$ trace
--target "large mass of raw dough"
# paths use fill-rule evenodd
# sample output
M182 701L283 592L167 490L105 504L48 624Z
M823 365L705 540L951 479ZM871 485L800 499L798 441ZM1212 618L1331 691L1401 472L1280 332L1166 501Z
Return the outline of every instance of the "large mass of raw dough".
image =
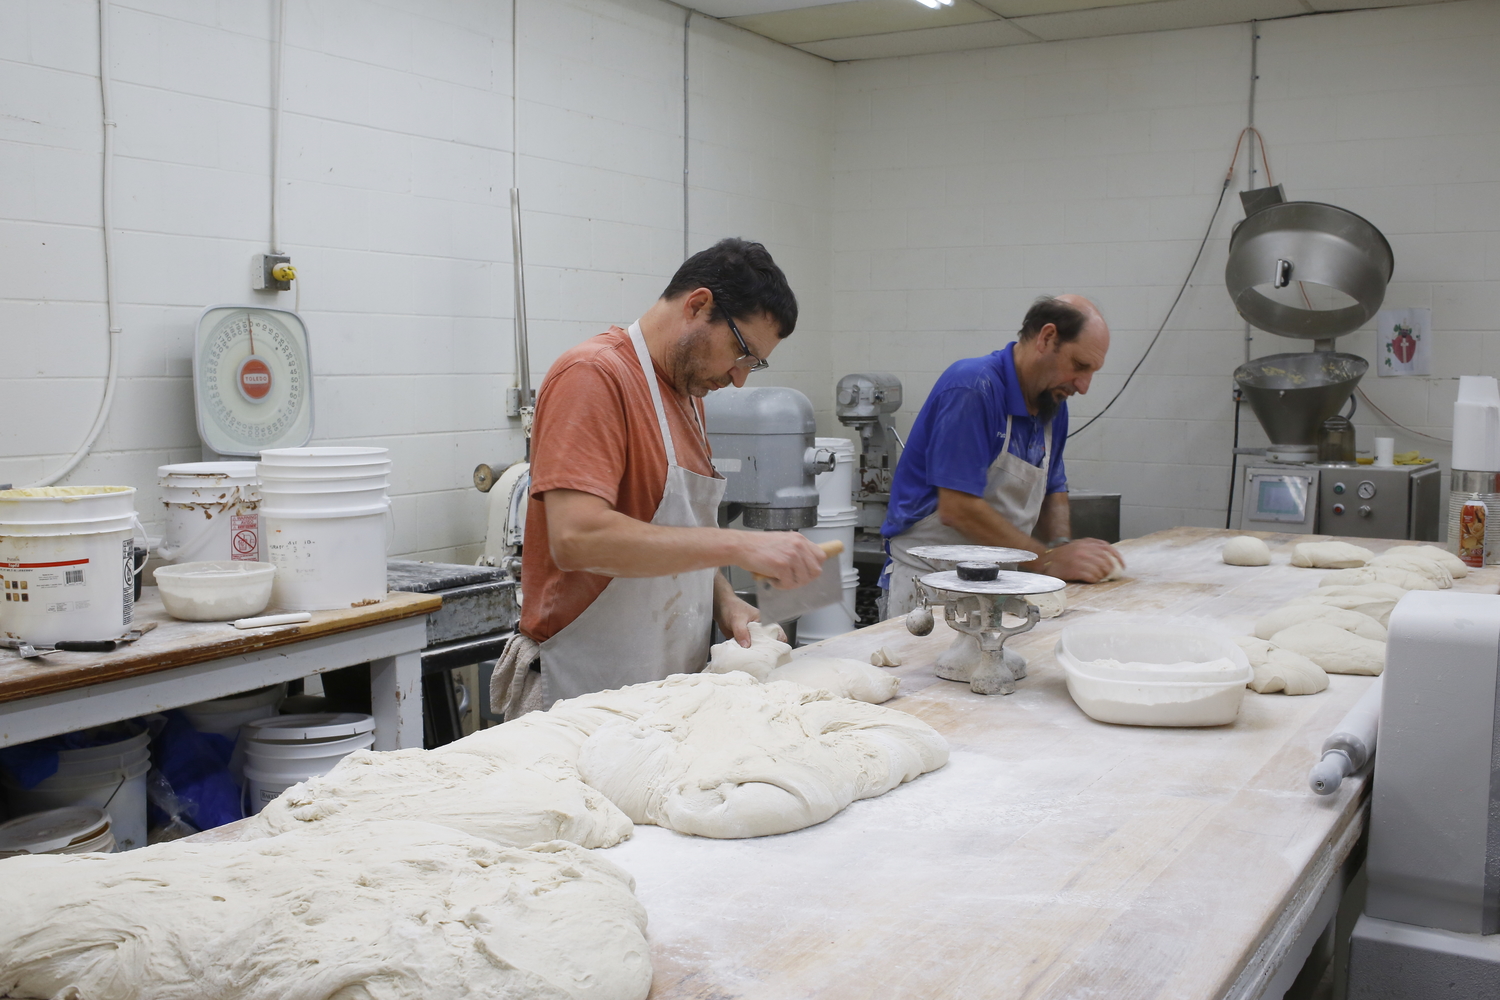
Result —
M1405 546L1395 546L1383 553L1381 558L1385 556L1415 554L1425 556L1441 563L1447 568L1454 579L1464 579L1468 574L1470 567L1455 554L1437 546L1429 545L1409 545Z
M1349 586L1376 583L1389 584L1405 590L1434 590L1443 589L1428 576L1393 566L1365 566L1358 568L1341 570L1326 574L1320 579L1320 587L1338 586L1342 585Z
M776 624L764 625L758 622L750 622L749 627L752 645L747 649L732 638L710 647L710 659L705 669L712 673L746 672L760 681L765 681L773 669L788 662L792 647L784 641L780 627Z
M201 844L179 841L114 855L44 855L4 860L6 916L0 923L0 996L89 1000L417 1000L464 996L550 1000L644 1000L652 977L644 910L633 896L633 878L595 853L561 841L508 849L444 826L412 822L369 823L357 839L301 832L245 843Z
M746 673L675 675L659 683L676 695L634 721L603 726L585 742L579 760L580 774L638 823L656 824L684 833L717 838L755 837L788 832L823 822L857 799L874 797L947 762L947 743L934 729L907 713L844 699L785 682L758 684Z
M1374 553L1363 547L1339 541L1299 543L1294 548L1290 564L1300 567L1341 569L1364 566L1374 558Z
M1270 640L1274 646L1300 653L1329 673L1379 675L1384 669L1386 643L1362 638L1336 626L1320 622L1307 622L1291 626L1273 635Z
M1299 653L1278 647L1266 640L1253 636L1235 636L1235 640L1245 652L1255 675L1248 686L1258 693L1267 694L1279 692L1289 695L1302 695L1315 694L1327 688L1329 682L1325 671L1315 663Z
M1387 630L1370 616L1351 610L1343 609L1323 604L1293 603L1271 611L1255 622L1255 636L1264 639L1270 639L1277 633L1294 625L1310 621L1319 621L1345 630L1363 638L1383 642L1387 639Z
M872 704L879 704L894 698L899 687L899 676L880 670L877 666L852 659L803 657L795 659L771 672L769 681L788 681L812 688L825 690L836 697L848 698Z
M1222 550L1222 558L1224 563L1237 566L1269 566L1271 559L1270 549L1264 540L1251 536L1238 536L1227 541Z
M1413 547L1404 547L1391 550L1373 559L1369 567L1391 567L1406 570L1425 577L1441 589L1451 588L1455 577L1445 562Z
M544 841L565 840L587 848L608 848L631 836L633 824L612 802L580 779L573 755L548 754L521 767L502 758L442 748L438 750L357 751L344 758L329 774L299 783L273 801L247 823L241 839L259 838L298 829L312 829L349 836L351 829L382 820L420 820L442 824L503 846L522 847Z

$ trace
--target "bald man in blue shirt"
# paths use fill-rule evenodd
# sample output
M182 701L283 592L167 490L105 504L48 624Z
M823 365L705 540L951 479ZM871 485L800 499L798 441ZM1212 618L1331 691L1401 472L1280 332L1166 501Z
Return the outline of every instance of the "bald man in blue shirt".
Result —
M916 545L973 544L1028 550L1038 557L1019 568L1075 581L1098 582L1125 564L1112 545L1097 539L1071 540L1067 485L1063 454L1068 431L1067 397L1087 392L1093 374L1103 365L1109 345L1109 328L1093 302L1074 294L1040 298L1028 312L1015 342L987 356L957 361L940 376L915 421L892 481L888 514L881 530L890 556L882 582L888 593L887 616L902 615L918 604L914 579L937 568L909 554Z

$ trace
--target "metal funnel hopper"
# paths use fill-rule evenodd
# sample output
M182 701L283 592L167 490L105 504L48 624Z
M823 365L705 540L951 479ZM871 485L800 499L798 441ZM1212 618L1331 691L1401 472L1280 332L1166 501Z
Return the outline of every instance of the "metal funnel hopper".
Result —
M1271 355L1245 363L1236 369L1234 376L1271 442L1268 457L1285 461L1310 461L1315 456L1317 435L1323 422L1340 411L1368 369L1368 361L1355 355L1333 352L1307 352Z

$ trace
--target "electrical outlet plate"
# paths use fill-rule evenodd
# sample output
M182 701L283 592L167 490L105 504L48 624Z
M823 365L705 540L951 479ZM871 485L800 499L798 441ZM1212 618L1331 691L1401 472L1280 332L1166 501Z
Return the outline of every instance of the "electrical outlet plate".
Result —
M265 254L257 254L252 257L251 268L251 288L257 291L285 291L291 289L291 282L278 280L272 274L275 267L281 264L291 263L289 255Z
M522 396L520 387L510 387L506 389L505 404L505 415L512 418L521 416L522 402ZM526 405L535 406L535 390L531 390L531 398Z

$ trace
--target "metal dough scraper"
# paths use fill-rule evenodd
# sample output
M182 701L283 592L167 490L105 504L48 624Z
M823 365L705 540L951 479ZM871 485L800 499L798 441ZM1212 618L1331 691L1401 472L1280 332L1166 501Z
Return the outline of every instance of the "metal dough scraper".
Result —
M770 578L756 576L755 581L758 608L763 622L786 622L811 611L837 603L843 599L840 561L836 557L845 550L842 541L834 540L818 544L828 557L824 562L820 576L815 580L799 588L779 590Z

